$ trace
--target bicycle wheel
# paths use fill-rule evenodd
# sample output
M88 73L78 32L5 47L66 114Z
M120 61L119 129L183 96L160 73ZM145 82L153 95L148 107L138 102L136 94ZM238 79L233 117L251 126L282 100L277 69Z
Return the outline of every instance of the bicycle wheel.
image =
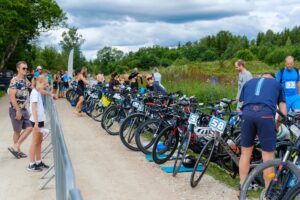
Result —
M177 148L179 140L179 135L177 131L171 126L169 126L167 127L161 131L155 140L153 147L152 156L154 162L158 164L162 164L166 162L172 157L174 153Z
M179 144L177 155L174 163L173 172L173 176L176 176L180 169L182 165L183 160L185 159L186 155L189 145L191 137L191 133L190 131L186 131L186 132L182 137L180 140L180 146Z
M139 113L135 113L125 118L120 128L120 138L122 143L129 149L135 151L139 151L139 149L136 144L135 139L136 130L138 129L139 125L143 123L146 119L147 118L145 114Z
M90 116L91 114L92 119L98 122L101 122L101 115L102 115L104 111L104 107L100 105L99 106L99 102L95 102L94 106L91 109Z
M205 145L200 153L195 165L192 172L190 179L190 183L191 187L196 187L202 178L208 167L213 153L216 145L216 140L217 139L213 138L212 139L208 141L206 145ZM201 171L199 171L197 170L199 165L203 166L203 170Z
M149 154L152 152L152 148L156 138L160 132L165 126L159 119L150 119L141 124L138 128L135 135L135 141L139 150L143 152L145 154Z
M104 129L111 135L118 135L120 130L120 127L122 123L126 117L126 113L125 110L118 106L112 106L107 112L105 116L102 121L103 121L104 125Z
M282 199L284 194L285 193L287 188L286 187L287 182L290 176L294 174L295 175L298 182L299 182L300 178L300 170L292 162L288 161L284 163L282 160L278 159L273 159L275 160L269 160L259 165L252 170L246 179L243 185L242 186L240 193L240 200L242 200L246 199L247 193L250 186L253 182L255 182L256 177L260 176L263 172L266 169L270 168L274 168L274 173L266 176L270 178L271 182L269 186L266 191L266 198L274 200L275 199ZM276 180L271 180L273 179L276 174Z
M282 200L299 200L300 198L300 183L299 183L296 185L287 192L284 196Z

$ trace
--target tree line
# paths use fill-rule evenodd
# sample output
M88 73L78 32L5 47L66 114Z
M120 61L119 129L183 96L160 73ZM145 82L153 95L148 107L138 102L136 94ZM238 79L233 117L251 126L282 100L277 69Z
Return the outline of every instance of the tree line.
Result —
M109 47L102 47L97 53L96 59L91 60L87 60L82 53L81 48L85 40L78 32L77 27L72 27L63 33L60 43L61 50L59 51L53 46L40 47L37 39L41 33L60 27L67 27L65 22L67 18L63 11L54 0L35 0L31 1L19 0L2 0L0 3L0 70L7 68L10 69L15 69L15 63L19 60L25 60L33 67L41 65L50 70L66 69L70 50L74 48L74 66L76 70L82 66L86 66L94 73L103 72L101 73L108 74L114 71L121 72L128 71L133 68L139 68L145 70L158 66L167 67L171 65L181 65L194 62L220 61L221 66L223 61L235 58L239 58L248 61L255 60L259 60L271 65L277 65L282 62L287 55L293 55L296 59L300 60L300 26L284 30L276 33L271 30L258 33L255 39L250 40L245 36L235 35L228 31L220 31L214 35L209 35L193 42L180 43L175 47L165 47L157 45L150 47L141 48L136 52L125 53L115 48Z

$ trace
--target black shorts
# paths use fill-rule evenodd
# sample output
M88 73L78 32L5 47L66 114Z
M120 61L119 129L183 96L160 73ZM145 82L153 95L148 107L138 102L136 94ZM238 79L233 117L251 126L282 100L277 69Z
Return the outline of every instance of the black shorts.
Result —
M68 82L64 82L64 86L67 90L69 87L69 83Z
M43 128L44 126L44 121L40 122L38 122L38 126L39 128ZM32 125L33 128L35 124L35 123L31 121L30 121Z
M249 105L249 108L243 108L242 114L241 135L241 143L242 147L251 147L254 145L254 141L257 135L259 140L262 150L268 152L274 151L276 146L276 134L277 136L275 125L274 113L268 108L262 106L261 108L257 107L256 106L254 110Z
M83 88L79 86L78 88L77 86L76 93L80 96L84 96L84 89Z
M53 85L53 89L57 89L56 90L58 89L58 85L57 82L54 82Z

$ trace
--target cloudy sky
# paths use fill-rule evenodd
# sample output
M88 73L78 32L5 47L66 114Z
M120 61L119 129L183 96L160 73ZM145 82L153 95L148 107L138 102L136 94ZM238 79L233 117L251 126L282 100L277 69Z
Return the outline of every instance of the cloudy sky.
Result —
M209 34L214 34L221 30L229 30L235 34L246 35L251 39L255 37L258 32L270 29L277 31L282 31L285 27L290 28L300 24L297 23L300 16L300 0L188 0L57 0L58 3L67 14L69 26L76 26L85 39L82 50L87 59L92 59L96 57L96 52L105 46L112 46L120 49L126 52L131 51L135 51L140 47L156 45L169 46L176 46L179 42L184 43L188 41L194 41ZM51 45L57 47L60 40L63 29L60 29L44 33L40 39L42 45Z

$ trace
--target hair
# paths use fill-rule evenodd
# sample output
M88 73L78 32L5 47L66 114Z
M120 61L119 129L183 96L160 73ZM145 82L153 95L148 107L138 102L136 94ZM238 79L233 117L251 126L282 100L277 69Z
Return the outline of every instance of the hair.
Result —
M22 64L27 65L27 62L23 61L19 61L18 63L17 61L16 68L19 68Z
M43 75L39 75L38 77L34 77L32 80L32 84L33 88L37 88L36 87L38 83L42 83L47 82L47 78Z
M117 72L113 72L111 75L111 80L113 80L117 75L118 77L118 73Z
M287 60L292 60L294 63L294 57L292 56L288 56L285 58L285 62L287 62Z
M275 73L274 73L270 71L267 71L263 73L262 72L261 76L265 75L269 75L273 77L274 78L276 78Z
M241 59L240 58L237 62L236 60L236 64L239 66L241 66L245 67L245 61Z
M159 72L158 68L156 67L154 68L153 69L153 73Z

